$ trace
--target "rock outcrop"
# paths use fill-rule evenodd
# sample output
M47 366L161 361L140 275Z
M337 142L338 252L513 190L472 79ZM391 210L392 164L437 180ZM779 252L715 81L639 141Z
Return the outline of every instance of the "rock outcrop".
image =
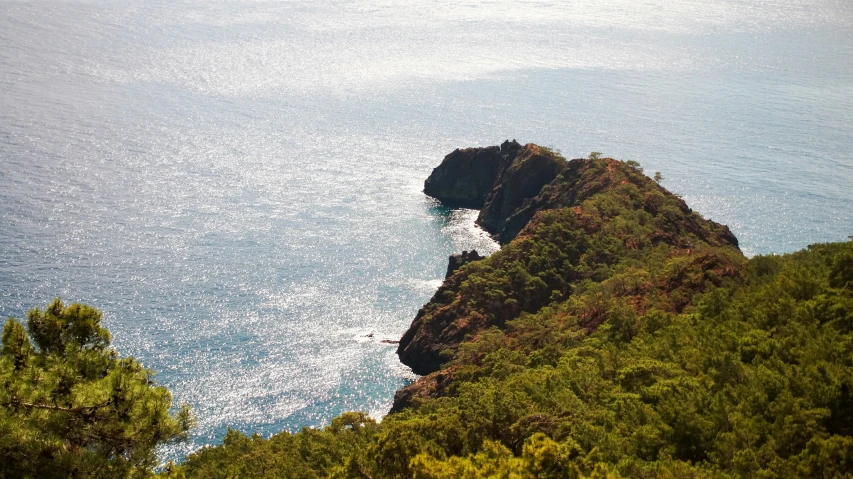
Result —
M446 156L442 162L425 181L424 192L440 201L447 206L481 209L477 223L502 243L510 242L530 218L513 217L515 213L540 193L543 187L553 181L567 166L567 162L560 156L545 148L532 144L522 146L514 140L507 140L499 147L495 146L480 148L458 149Z
M441 355L445 351L450 351L457 346L468 330L465 325L453 322L460 317L455 310L446 309L435 316L431 305L438 305L444 303L443 299L447 293L451 293L459 287L459 280L463 275L451 275L438 290L427 305L420 309L410 327L401 338L398 346L397 353L402 363L410 367L415 374L426 375L439 369L451 357Z
M549 184L568 167L567 162L560 156L546 149L533 144L528 144L519 150L511 162L502 172L488 196L477 220L479 225L494 236L503 244L510 242L526 224L530 217L522 218L516 217L516 213L525 207L539 194L543 187Z
M614 274L613 266L620 261L639 261L658 276L620 287L619 296L635 298L629 301L639 314L651 307L679 314L693 296L727 280L736 281L744 275L737 240L727 227L705 219L691 210L683 201L641 173L638 166L608 158L566 160L549 150L533 144L521 146L513 140L499 147L459 150L449 154L427 181L425 191L451 206L462 204L472 207L483 205L477 222L504 244L514 244L485 259L472 258L472 253L451 258L446 279L429 302L418 313L400 341L397 352L401 361L424 378L400 391L395 400L395 411L418 398L444 394L452 375L445 365L455 357L461 343L477 340L478 335L492 327L501 329L524 312L535 313L546 306L564 303L580 283L601 283ZM605 313L593 308L577 320L590 333L608 319ZM662 270L653 262L667 260L683 268ZM466 185L475 185L467 195L463 190ZM478 260L467 268L460 267L471 260ZM491 190L484 185L491 178Z
M445 279L451 277L453 273L466 264L478 260L485 259L475 250L469 251L464 251L460 254L454 254L449 257L449 261Z
M566 160L551 150L531 143L522 146L514 140L507 140L500 146L457 150L446 156L425 182L424 192L450 207L481 208L476 223L492 235L503 245L512 241L538 211L571 206L614 185L598 182L593 178L582 179L579 175L583 171L584 159ZM712 237L719 234L723 243L738 246L737 238L723 225L712 226L713 234L709 236L705 228L699 227L694 222L683 225L708 241L714 242ZM686 215L693 211L681 200L679 210ZM667 190L658 188L663 193L672 196ZM609 159L614 165L623 163ZM653 181L643 176L644 180Z
M488 196L492 191L501 174L515 158L522 146L513 140L504 142L501 146L494 146L483 148L458 149L447 155L439 166L435 168L425 182L424 192L452 208L464 208L479 209L483 207Z
M431 373L422 377L417 381L395 392L391 413L398 412L412 405L416 400L442 396L447 392L447 388L453 381L453 376L454 372L453 368L448 368Z

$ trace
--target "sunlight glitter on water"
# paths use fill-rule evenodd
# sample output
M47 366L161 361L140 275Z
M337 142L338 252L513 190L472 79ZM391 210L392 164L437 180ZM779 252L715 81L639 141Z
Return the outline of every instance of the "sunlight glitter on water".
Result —
M493 145L512 138L560 148L567 157L584 157L591 151L641 162L648 174L661 170L665 186L681 194L698 212L731 226L747 255L798 250L811 242L841 240L853 233L853 138L853 5L839 0L742 1L450 2L375 1L311 2L206 1L170 2L44 1L0 2L0 314L19 317L56 296L101 307L119 353L140 358L181 401L192 403L200 422L190 442L162 452L165 459L220 440L227 426L263 434L325 424L338 412L359 408L379 417L389 409L394 391L412 378L383 339L398 338L442 281L449 254L471 249L491 253L497 245L474 225L475 210L448 211L420 193L425 178L447 153L458 147Z

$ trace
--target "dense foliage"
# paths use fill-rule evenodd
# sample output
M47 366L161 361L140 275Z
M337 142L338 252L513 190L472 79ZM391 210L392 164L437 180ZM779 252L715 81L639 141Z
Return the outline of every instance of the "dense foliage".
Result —
M223 445L198 451L179 469L191 477L450 477L851 477L853 471L853 261L853 243L814 246L792 255L752 258L745 283L713 288L678 315L653 309L637 316L617 301L606 308L614 320L585 335L571 304L566 304L512 321L506 332L494 329L464 349L465 379L457 376L444 397L420 400L417 406L387 417L378 425L358 414L343 415L324 430L306 429L296 434L282 433L267 440L231 432Z
M415 320L412 344L442 348L428 366L433 372L398 393L397 411L378 423L359 412L344 413L325 428L284 432L267 439L230 430L221 445L200 449L180 465L169 465L160 475L175 478L554 478L853 477L853 242L812 246L795 254L744 259L727 229L699 217L683 201L644 176L638 165L599 158L569 162L566 172L529 202L558 206L539 211L516 239L488 258L464 265L449 278ZM29 314L28 330L36 345L31 347L21 323L9 321L3 333L0 454L15 460L7 475L64 475L125 476L152 466L152 444L180 435L188 416L168 417L169 393L151 386L148 372L108 350L109 335L97 325L101 315L83 306L54 304Z
M746 258L735 248L736 240L727 228L704 219L690 210L684 202L643 175L638 168L610 159L572 160L563 174L546 186L532 202L557 207L540 210L514 240L486 260L472 263L446 280L431 300L418 314L409 330L401 337L400 358L421 374L433 373L457 355L460 345L492 326L500 328L523 313L535 313L544 307L554 307L569 301L586 331L593 331L612 314L609 305L617 300L638 315L652 309L673 313L682 312L696 294L744 277ZM406 388L398 396L434 394L428 381L421 380L413 387Z
M192 422L186 406L175 415L170 415L171 396L167 389L153 385L151 373L131 358L120 358L110 347L110 335L100 324L102 316L98 310L79 304L65 305L56 299L43 310L36 309L29 312L26 327L15 319L9 319L3 328L0 358L0 477L14 478L23 477L44 478L57 477L124 477L149 475L155 463L154 449L157 444L183 437Z
M460 330L474 323L460 344L448 343L440 369L408 388L407 406L377 424L357 412L341 416L323 430L307 429L266 439L230 432L222 446L202 449L167 474L186 477L521 478L630 477L853 477L853 243L818 245L792 255L746 258L715 236L714 226L695 216L676 196L660 191L609 160L594 159L592 189L578 205L540 213L518 238L488 259L465 265L447 281L424 311L424 326L442 323L435 338L447 338L446 328ZM616 181L595 189L599 179Z

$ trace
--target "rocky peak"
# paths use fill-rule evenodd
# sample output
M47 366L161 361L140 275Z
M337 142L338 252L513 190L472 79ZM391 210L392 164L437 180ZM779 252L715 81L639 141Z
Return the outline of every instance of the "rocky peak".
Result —
M579 283L604 281L617 270L612 267L624 258L660 275L620 294L636 296L635 306L642 311L647 292L654 290L655 306L677 314L689 298L726 279L741 276L740 254L735 237L727 227L702 218L677 197L643 174L638 166L608 158L566 160L548 149L532 144L521 146L515 141L498 146L453 151L433 172L425 185L425 192L452 207L462 204L472 208L481 205L478 223L503 243L514 244L460 271L461 265L480 258L474 252L451 257L446 279L430 301L421 309L400 341L397 351L401 361L418 374L427 375L441 370L454 358L461 342L475 340L480 333L492 327L502 328L523 313L534 313L546 306L566 302ZM434 394L433 379L426 378L400 394L401 405L413 397ZM687 270L663 270L641 262L674 259ZM582 321L589 333L608 318L589 311Z

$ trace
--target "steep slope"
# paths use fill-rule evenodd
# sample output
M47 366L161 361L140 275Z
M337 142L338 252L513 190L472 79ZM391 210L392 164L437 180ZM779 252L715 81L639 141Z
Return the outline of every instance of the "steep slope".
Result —
M704 291L708 285L718 285L726 277L739 277L743 259L737 251L737 240L726 227L704 219L689 209L685 203L642 174L637 168L613 159L578 159L567 162L548 150L529 144L517 150L506 169L499 174L477 221L503 240L516 239L489 258L460 269L445 281L428 304L421 309L400 342L398 353L401 360L419 374L430 374L454 357L459 344L491 326L501 327L522 313L533 313L550 304L564 302L583 281L603 282L616 273L625 260L634 263L633 267L653 271L651 278L620 294L635 296L638 313L651 306L645 299L652 290L664 310L679 312L695 293ZM675 259L703 273L701 277L658 269ZM601 315L592 315L587 326L590 331L607 318ZM450 154L444 163L454 163L458 160Z
M482 209L476 222L503 243L511 241L531 217L524 214L518 217L512 216L538 195L544 186L554 181L557 176L567 168L567 161L547 149L531 144L522 146L514 140L507 140L500 147L496 146L481 148L458 149L446 156L442 162L425 181L424 192L440 201L447 206Z
M447 155L439 166L435 168L425 182L424 190L426 194L441 200L444 204L451 207L479 209L483 207L487 198L503 173L514 160L521 149L521 145L514 141L507 141L499 147L457 149Z
M534 478L748 478L853 477L853 242L817 245L791 255L744 258L727 228L698 217L680 200L643 176L635 164L599 159L567 161L562 172L508 215L531 214L529 223L498 252L482 260L471 254L456 257L447 280L411 326L407 349L429 374L397 395L395 411L378 424L362 413L344 413L325 428L283 432L268 439L229 431L222 445L192 453L184 464L162 472L167 477L420 478L499 477ZM491 191L481 196L484 209Z

